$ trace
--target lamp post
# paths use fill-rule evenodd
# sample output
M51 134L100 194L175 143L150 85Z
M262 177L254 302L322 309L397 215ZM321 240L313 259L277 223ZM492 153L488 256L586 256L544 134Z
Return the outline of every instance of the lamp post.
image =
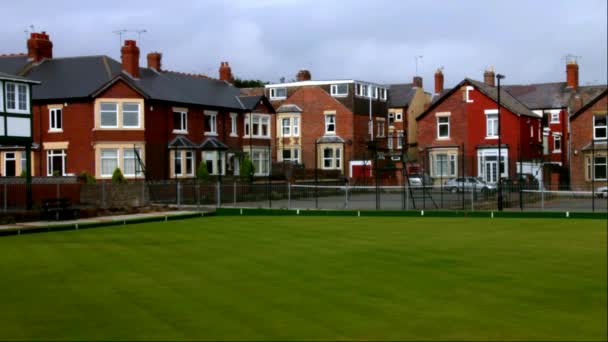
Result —
M503 210L502 186L501 169L502 162L501 147L501 114L500 116L501 110L501 93L500 89L501 79L505 78L505 76L501 74L496 74L497 83L498 99L498 159L498 197L497 202L498 200L497 206L499 211Z

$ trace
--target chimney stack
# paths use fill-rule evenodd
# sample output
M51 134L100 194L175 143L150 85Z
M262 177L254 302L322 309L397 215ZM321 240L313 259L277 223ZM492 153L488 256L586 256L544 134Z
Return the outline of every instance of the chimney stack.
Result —
M434 76L435 80L435 94L438 94L442 92L444 88L444 77L441 69L437 69L437 70Z
M28 59L32 60L35 62L39 62L44 59L52 59L52 52L53 44L50 40L49 36L46 32L42 31L41 33L32 32L27 42L28 54Z
M418 76L414 76L413 81L413 86L417 88L423 88L423 81L422 77Z
M302 69L297 73L296 78L297 81L307 81L311 80L311 74L308 70Z
M568 61L566 66L567 80L567 87L572 87L575 91L578 87L579 83L579 68L577 62L574 60L570 61Z
M493 67L489 67L484 73L484 83L487 85L491 86L495 86L495 74L494 69Z
M159 72L161 71L161 64L162 54L158 52L152 52L147 54L147 67L151 69L153 69Z
M135 40L125 40L124 46L121 49L121 54L122 66L123 70L130 74L134 78L139 78L139 58L140 52Z
M231 67L230 67L228 62L221 62L221 64L219 70L219 76L220 80L228 82L233 82L234 79L231 71Z

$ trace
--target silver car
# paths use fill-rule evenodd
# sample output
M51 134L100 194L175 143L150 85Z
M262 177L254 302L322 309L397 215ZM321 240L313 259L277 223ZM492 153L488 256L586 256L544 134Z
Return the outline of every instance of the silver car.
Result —
M472 177L460 177L446 181L444 185L444 189L451 192L456 193L464 189L465 192L469 192L473 191L483 193L488 193L496 191L496 184L488 183L478 178Z
M595 193L597 197L602 198L608 198L608 186L603 186L605 187L600 187L596 189Z

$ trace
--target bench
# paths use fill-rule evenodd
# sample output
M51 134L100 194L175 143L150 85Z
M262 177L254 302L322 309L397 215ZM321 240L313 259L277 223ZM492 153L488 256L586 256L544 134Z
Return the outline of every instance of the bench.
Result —
M79 216L80 210L73 208L71 202L69 198L54 198L52 199L42 199L42 213L43 219L56 220L76 219L80 217Z

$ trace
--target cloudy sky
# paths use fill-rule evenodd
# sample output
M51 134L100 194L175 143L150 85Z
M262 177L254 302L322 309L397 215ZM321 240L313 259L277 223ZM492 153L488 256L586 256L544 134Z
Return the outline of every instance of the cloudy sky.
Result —
M3 21L0 25L0 53L25 52L26 31L32 24L36 31L45 31L51 35L55 57L104 54L119 60L120 37L112 32L121 29L131 30L122 38L138 38L137 30L147 30L138 39L142 54L141 63L145 63L145 54L151 51L163 52L163 67L172 70L202 73L217 77L220 61L229 61L236 77L278 82L281 77L292 79L300 68L310 69L313 79L357 79L383 83L410 82L416 71L416 56L422 56L418 61L418 72L424 79L426 90L433 90L432 77L437 67L443 67L447 86L454 85L465 77L482 79L483 70L490 66L507 76L505 84L565 81L565 55L579 56L581 84L607 83L607 0L566 1L507 1L297 0L137 1L23 1L2 2Z

